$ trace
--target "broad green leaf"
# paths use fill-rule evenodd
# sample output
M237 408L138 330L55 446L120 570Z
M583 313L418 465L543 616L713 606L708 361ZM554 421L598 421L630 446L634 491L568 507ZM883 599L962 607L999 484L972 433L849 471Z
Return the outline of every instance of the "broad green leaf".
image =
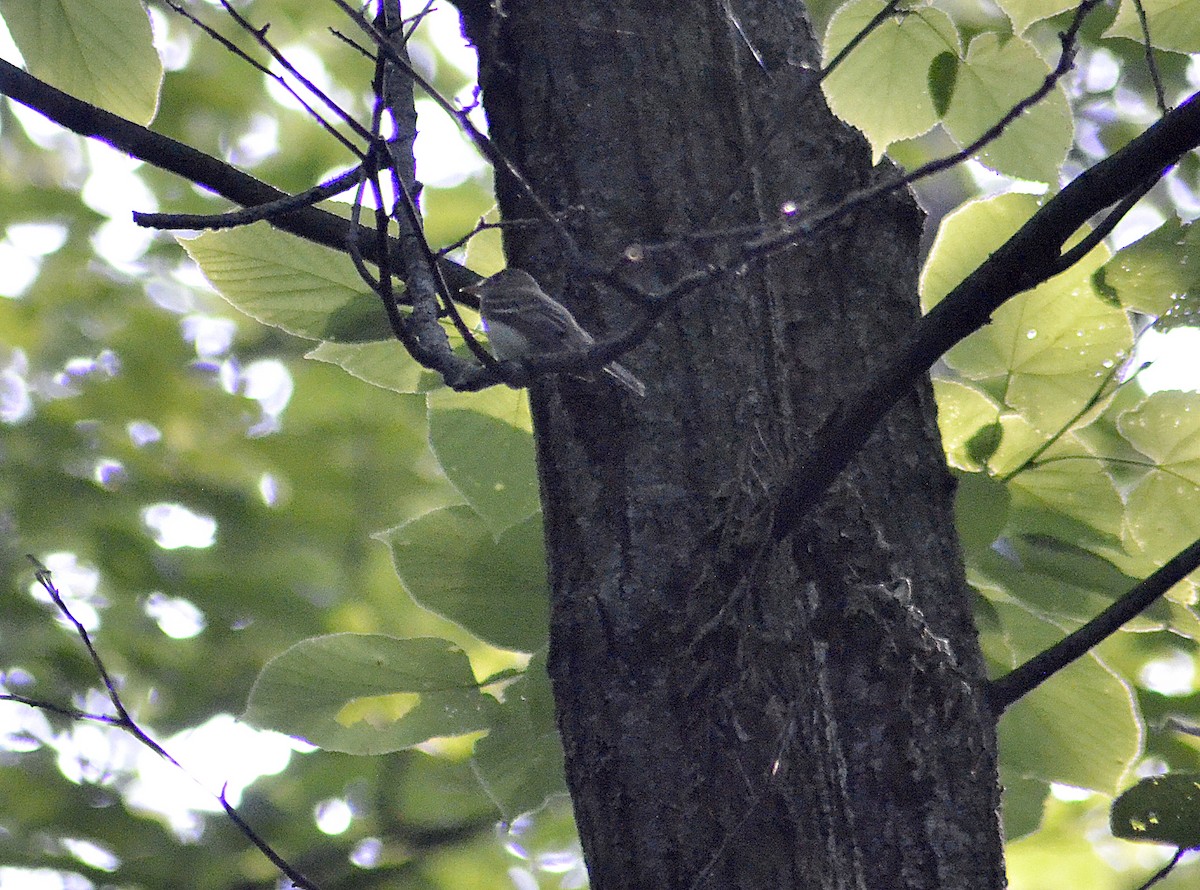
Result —
M1160 330L1190 324L1200 324L1200 317L1193 317L1196 311L1190 298L1195 296L1200 301L1200 262L1193 264L1189 259L1194 255L1200 256L1200 227L1171 219L1139 240L1117 252L1096 274L1102 288L1111 289L1124 307L1160 318L1156 326Z
M1029 195L1010 193L967 203L944 217L921 275L919 285L922 311L927 313L1029 220L1043 203L1039 198Z
M327 750L356 754L383 754L416 745L435 737L459 735L489 728L497 702L480 691L465 653L448 641L434 638L401 639L375 634L340 633L304 640L267 662L252 688L244 718L254 725L300 737Z
M70 95L142 125L149 124L155 115L164 70L153 44L149 17L140 0L0 0L0 12L31 74Z
M1151 44L1160 49L1186 53L1200 52L1200 0L1141 0L1146 17ZM1122 0L1117 18L1105 33L1104 37L1123 37L1143 44L1144 37L1136 7L1132 0Z
M494 533L498 534L538 512L540 505L532 435L488 414L466 409L431 407L429 414L430 443L447 477Z
M1131 548L1145 556L1152 566L1159 566L1200 537L1200 393L1165 391L1148 396L1138 407L1123 414L1118 421L1118 430L1132 444L1156 465L1135 486L1128 496L1128 529Z
M1127 686L1093 655L1087 655L1050 678L1009 708L999 723L1001 766L1009 774L1047 782L1056 782L1112 794L1141 751L1142 723ZM1019 658L1026 658L1057 642L1064 634L1062 629L1015 605L1000 603L995 605L1007 638L1019 644Z
M1045 433L1036 429L1024 416L1007 411L1000 416L1002 431L1001 439L990 461L989 469L1000 476L1007 477L1027 467L1031 459L1046 446L1053 434Z
M552 695L544 655L538 652L531 662L523 677L504 690L504 697L489 735L476 744L474 761L478 776L489 796L497 803L505 820L510 822L518 815L540 809L551 796L566 793L562 746L555 719Z
M1077 0L996 0L997 4L1008 16L1018 34L1022 33L1033 23L1056 15L1077 5Z
M1135 408L1126 412L1119 418L1118 429L1131 444L1160 467L1194 484L1200 484L1200 393L1180 391L1162 391L1149 396Z
M824 79L823 87L833 112L862 131L871 142L874 160L878 161L890 143L927 132L939 119L929 89L929 71L934 59L947 51L957 59L960 39L951 18L938 9L926 7L890 17L872 32ZM823 47L823 65L827 63L860 32L884 6L883 0L856 0L837 10L826 32Z
M264 221L234 230L206 232L192 239L177 239L221 295L236 308L259 321L303 338L355 342L381 341L392 338L392 332L378 298L368 290L346 255L274 229Z
M1114 836L1135 841L1163 843L1185 848L1200 847L1200 773L1171 773L1143 779L1120 795L1112 804L1110 826Z
M1120 550L1124 504L1103 459L1073 435L1063 435L1033 463L1008 480L1012 498L1009 533L1047 535L1087 547L1105 555L1113 549ZM1018 418L1006 417L1006 430L1012 431L1023 422ZM1020 434L1014 432L1011 438L1017 439Z
M992 315L992 322L946 353L946 362L969 379L987 381L1005 404L1027 418L1035 428L1049 434L1056 433L1089 403L1105 383L1107 370L1124 357L1132 344L1132 330L1125 312L1103 301L1090 283L1093 270L1107 258L1105 249L1097 249L1069 270L1034 289L1011 298ZM922 276L922 304L927 311L1025 222L1038 206L1037 200L1027 195L1009 194L967 205L944 219Z
M992 31L974 37L960 68L953 96L943 122L950 135L962 146L970 144L1003 118L1017 103L1036 90L1050 70L1032 46L1017 36L1004 40ZM985 165L1001 173L1021 179L1057 184L1059 171L1072 145L1074 130L1069 102L1063 87L1057 86L1036 105L1011 122L1000 136L979 151L976 156Z
M441 380L436 374L418 364L396 339L362 343L343 343L324 341L304 355L306 358L338 365L354 377L376 386L401 393L421 393L441 386Z
M1042 618L1073 628L1088 621L1136 585L1137 579L1127 576L1110 562L1074 544L1043 536L1023 536L1006 539L1007 558L1002 558L994 554L976 562L975 570L989 579L994 589L1002 591L1006 600L1023 606ZM1168 621L1168 609L1156 606L1151 612L1132 620L1124 626L1130 633L1162 629Z
M514 428L532 433L532 420L527 389L518 390L497 386L480 391L459 393L444 389L432 392L428 396L429 412L441 411L466 410L494 418Z
M503 648L531 652L544 646L548 637L548 605L545 557L540 514L534 515L494 538L490 528L469 506L458 506L436 510L400 526L374 535L390 547L395 568L406 589L420 605L457 623L481 639Z

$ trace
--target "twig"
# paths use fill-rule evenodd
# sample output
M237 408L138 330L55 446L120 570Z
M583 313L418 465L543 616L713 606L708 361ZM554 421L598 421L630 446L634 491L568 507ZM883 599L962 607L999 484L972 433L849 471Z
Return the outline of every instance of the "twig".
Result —
M1164 90L1151 39L1148 21L1144 6L1143 0L1133 0L1133 6L1136 11L1142 33L1147 68L1154 88L1158 107L1164 116L1168 111L1166 103Z
M116 686L84 626L73 614L54 585L50 570L33 555L26 555L34 567L36 579L50 597L55 606L73 627L83 644L106 690L110 702L117 713L116 717L90 714L15 695L5 695L0 698L20 702L68 716L105 723L131 734L135 739L187 775L186 769L136 723L123 704ZM270 847L268 843L258 836L226 800L223 788L221 795L215 795L231 820L242 832L295 886L308 890L319 890L318 886L298 871Z
M174 0L166 0L167 5L224 47L228 51L278 83L329 133L355 155L361 157L362 151L333 127L281 76L260 63L227 38L206 24ZM320 99L354 129L361 131L361 126L314 85L295 70L275 49L265 37L266 28L254 29L238 13L223 2L226 9L243 30L250 34L311 92Z
M514 163L485 135L471 122L466 111L457 107L445 97L390 46L387 38L360 12L345 0L331 0L367 34L389 61L401 70L453 119L499 173L503 172L511 178L557 235L565 251L573 258L580 257L580 250L573 236L539 195Z
M359 165L343 174L295 195L251 207L219 214L133 213L135 224L146 228L169 229L216 230L236 227L274 218L301 208L308 207L353 188L360 180L363 174L363 166Z

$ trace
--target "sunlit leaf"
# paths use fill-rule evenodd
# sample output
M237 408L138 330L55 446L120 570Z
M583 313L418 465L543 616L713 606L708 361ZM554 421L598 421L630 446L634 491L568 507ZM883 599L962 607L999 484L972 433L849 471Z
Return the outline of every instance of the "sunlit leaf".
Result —
M304 338L350 342L382 341L394 338L379 299L367 289L347 256L280 231L262 222L247 227L204 233L192 239L178 239L219 293L237 309L264 323Z
M1126 314L1097 296L1089 276L1107 258L1104 249L1097 249L1068 271L1009 300L992 315L992 323L973 334L945 355L947 363L972 380L990 380L1006 405L1025 416L1034 427L1046 433L1056 433L1104 387L1107 373L1132 347L1132 331ZM1038 208L1038 200L1027 195L1011 194L972 203L945 217L922 276L922 304L928 310L1027 220Z
M1121 416L1118 427L1124 437L1155 464L1128 494L1128 529L1131 542L1155 565L1160 565L1200 537L1200 393L1165 391L1150 396L1139 406Z
M306 358L338 365L354 377L376 386L402 393L417 393L440 385L437 375L418 364L396 339L359 343L343 343L324 341L306 354Z
M1017 33L1024 32L1030 24L1051 17L1076 6L1076 0L996 0L997 4L1009 17Z
M1167 221L1147 235L1117 252L1096 274L1103 287L1111 289L1124 307L1158 317L1157 329L1162 330L1190 324L1200 325L1200 316L1196 316L1192 298L1200 296L1200 260L1192 264L1191 256L1200 256L1200 226L1185 224L1173 219Z
M155 116L164 71L153 44L150 21L140 0L0 0L0 13L22 55L31 74L75 97L140 124L148 124Z
M1075 542L1102 552L1119 547L1124 513L1123 501L1103 459L1072 434L1061 437L1032 464L1026 466L1009 479L1009 487L1013 498L1010 510L1010 530L1026 534L1040 534ZM1005 427L1015 440L1020 434L1014 431L1023 426L1031 436L1033 432L1020 417L1005 417Z
M1146 18L1151 44L1160 49L1189 53L1200 51L1200 2L1196 0L1142 0L1142 5ZM1117 18L1105 33L1104 37L1123 37L1143 44L1144 37L1137 9L1133 0L1122 0Z
M1092 654L1062 670L1009 708L1000 721L999 732L1002 767L1011 774L1047 782L1056 782L1112 794L1141 749L1142 724L1127 686ZM1064 635L1063 630L1014 605L998 604L997 610L1010 640L1020 640L1023 658L1053 644Z
M934 379L934 389L938 407L939 425L947 458L951 465L963 470L974 472L982 468L977 449L971 449L971 443L983 428L995 422L999 418L1000 406L978 389L963 382ZM1002 438L996 442L998 448Z
M1015 36L1003 41L996 33L988 32L974 38L959 69L953 96L943 122L947 130L960 145L967 146L1005 117L1015 104L1036 90L1050 71L1032 46ZM1058 174L1073 141L1073 119L1064 87L1058 86L1036 105L1011 122L998 138L981 149L977 156L982 163L997 171L1017 178L1057 184Z
M872 32L822 82L831 108L838 116L862 130L871 143L876 162L890 143L926 132L937 122L938 115L929 91L928 71L936 58L947 52L957 59L960 38L952 21L943 11L926 6L887 20ZM840 8L829 24L824 41L823 57L825 65L860 32L884 6L883 0L856 0Z

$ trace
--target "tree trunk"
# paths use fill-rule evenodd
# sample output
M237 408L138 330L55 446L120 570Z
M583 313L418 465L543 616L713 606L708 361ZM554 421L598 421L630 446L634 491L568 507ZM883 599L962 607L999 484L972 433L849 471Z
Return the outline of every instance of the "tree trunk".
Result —
M818 507L779 545L767 540L773 498L824 418L885 356L914 320L921 214L908 194L898 194L808 238L795 249L713 283L676 306L644 344L622 359L649 387L644 401L603 383L547 377L532 389L552 588L550 665L578 828L595 888L994 888L1004 886L993 720L981 695L983 669L953 524L953 486L942 455L928 383L900 402ZM814 82L819 53L797 0L614 0L605 3L509 0L489 23L467 16L467 31L479 48L486 109L493 137L562 218L587 255L617 267L631 245L676 242L623 266L649 289L728 254L729 240L681 240L690 233L777 220L785 203L824 205L878 176L863 138L831 117ZM572 276L548 225L507 231L509 264L529 270L596 334L618 329L637 313L622 297ZM537 214L510 178L497 174L504 219L530 219Z

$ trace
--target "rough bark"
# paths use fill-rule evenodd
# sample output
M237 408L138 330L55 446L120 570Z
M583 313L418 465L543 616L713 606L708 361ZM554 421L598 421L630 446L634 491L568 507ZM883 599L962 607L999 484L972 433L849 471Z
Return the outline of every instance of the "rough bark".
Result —
M1003 885L994 724L981 695L982 666L953 526L952 485L942 457L928 384L899 402L825 499L780 546L764 545L771 504L792 460L855 381L872 373L915 316L920 213L903 194L810 238L797 249L705 288L666 316L649 341L621 360L646 382L650 395L637 404L613 387L560 377L535 384L533 395L552 587L550 664L578 826L595 888L995 888ZM567 224L589 256L614 264L629 245L676 240L696 230L775 219L784 201L829 201L878 175L862 138L834 120L811 83L818 53L796 0L742 0L735 24L721 0L578 2L505 2L503 16L467 20L478 49L490 132ZM508 233L509 263L529 270L597 333L618 327L632 312L618 295L578 283L547 225ZM633 266L633 274L652 287L722 251L708 242L682 242ZM498 195L508 220L533 215L519 189L500 175Z

